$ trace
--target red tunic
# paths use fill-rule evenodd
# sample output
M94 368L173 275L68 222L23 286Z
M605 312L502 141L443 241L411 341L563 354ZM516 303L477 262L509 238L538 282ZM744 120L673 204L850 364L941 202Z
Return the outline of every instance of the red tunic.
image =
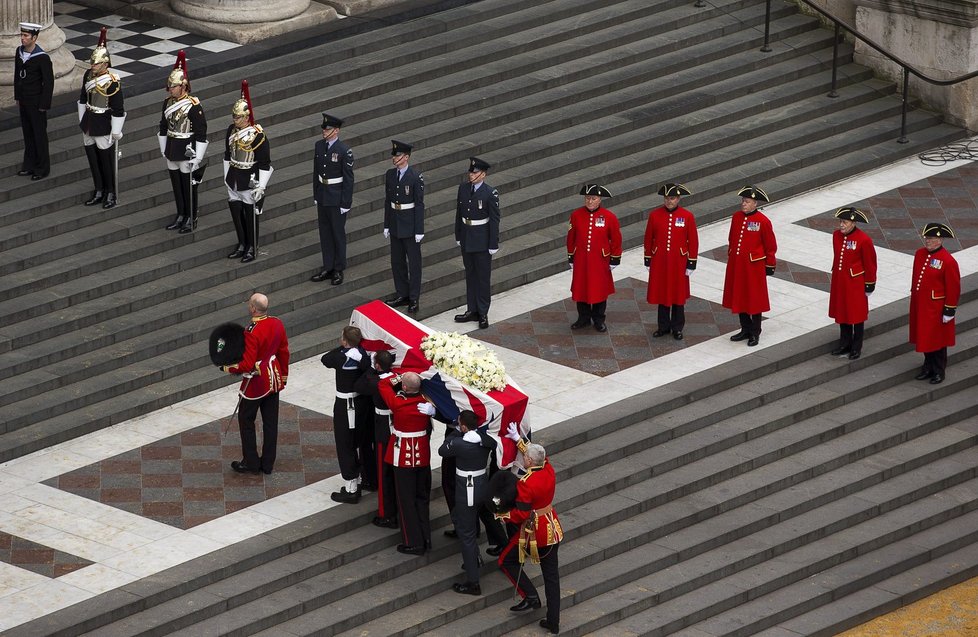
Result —
M911 285L909 322L910 334L909 341L915 345L916 351L924 353L936 351L955 344L955 320L943 324L942 317L945 307L956 308L959 301L960 291L960 274L957 262L943 246L931 254L924 248L919 248L915 254Z
M243 359L235 365L227 367L227 371L232 374L242 374L251 373L253 377L242 379L238 394L247 399L259 399L271 393L281 391L287 383L290 354L285 328L281 321L275 317L263 316L253 318L251 323L245 331L245 347Z
M600 207L592 213L583 206L571 213L570 225L567 237L567 249L569 258L573 264L571 291L572 301L592 304L604 302L616 290L610 268L611 263L618 265L622 252L622 237L618 219L610 210Z
M516 506L501 518L518 525L534 516L534 511L546 510L546 512L536 516L536 540L539 547L554 545L562 540L563 532L556 511L551 508L555 492L556 479L554 469L547 458L542 466L529 468L527 473L517 482L517 493Z
M378 390L382 399L392 412L392 426L395 432L390 435L384 462L393 466L410 468L430 466L429 417L419 412L416 406L428 401L422 394L408 395L401 391L395 392L394 383L397 377L392 376L378 381Z
M877 261L875 248L869 235L855 227L847 236L838 229L833 234L833 244L834 256L831 279L828 315L840 324L856 324L865 322L868 316L868 300L865 291L865 284L875 284L877 272Z
M651 211L648 218L644 239L645 261L650 268L647 295L647 302L651 304L670 305L683 305L690 296L689 278L686 274L687 260L696 262L698 251L698 237L694 216L687 210L679 206L671 212L663 206Z
M728 240L728 259L725 276L722 305L735 313L757 314L770 310L770 305L766 277L766 266L775 266L777 245L771 222L762 212L756 211L748 215L738 210L732 217Z

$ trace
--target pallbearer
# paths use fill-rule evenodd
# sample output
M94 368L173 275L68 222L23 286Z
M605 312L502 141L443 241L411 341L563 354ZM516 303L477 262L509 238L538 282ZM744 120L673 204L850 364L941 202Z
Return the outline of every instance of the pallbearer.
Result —
M261 126L255 122L248 84L244 79L241 86L241 97L232 106L232 123L225 134L224 178L228 193L229 208L237 236L238 246L228 255L229 259L239 258L243 264L253 261L257 254L259 219L264 201L264 194L272 172L270 161L270 144Z
M863 340L864 324L868 316L868 297L875 290L877 267L876 252L871 237L856 226L857 222L868 223L868 218L864 212L852 206L838 209L834 216L840 220L839 229L833 233L833 259L829 304L829 314L840 326L840 341L838 347L830 353L834 356L847 355L850 360L860 358Z
M118 147L116 143L123 135L123 126L126 116L120 78L109 70L111 63L107 47L107 28L102 26L97 46L92 51L89 61L91 69L85 72L78 102L79 125L83 134L83 142L93 179L94 189L92 196L85 203L86 207L101 204L104 209L113 208L117 202L117 176L116 171Z
M175 220L165 228L169 230L179 229L179 233L190 233L197 225L197 188L191 175L202 169L202 164L208 143L206 138L207 126L200 100L191 95L185 53L180 50L174 68L168 76L166 89L170 96L164 101L158 136L161 152L166 162L176 204L177 214Z

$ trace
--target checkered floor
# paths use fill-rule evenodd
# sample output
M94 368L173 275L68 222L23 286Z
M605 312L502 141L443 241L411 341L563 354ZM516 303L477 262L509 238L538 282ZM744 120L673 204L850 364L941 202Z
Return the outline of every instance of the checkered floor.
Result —
M167 27L161 27L116 15L107 15L104 10L84 7L67 2L54 2L55 23L64 31L66 38L65 47L79 60L87 64L92 49L97 43L101 26L108 27L108 45L112 68L120 77L124 77L173 68L177 52L182 49L186 52L191 79L193 78L193 60L209 53L225 51L240 46L236 43L218 40Z

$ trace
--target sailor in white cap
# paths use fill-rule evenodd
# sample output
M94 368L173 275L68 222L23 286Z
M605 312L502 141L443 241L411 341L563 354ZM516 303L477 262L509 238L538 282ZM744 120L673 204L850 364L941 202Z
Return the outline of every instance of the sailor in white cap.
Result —
M18 175L29 176L35 181L46 177L50 171L47 132L47 112L51 107L54 79L51 58L36 41L43 25L28 22L20 22L21 45L17 48L15 56L14 94L19 110L24 139L24 153L22 165Z

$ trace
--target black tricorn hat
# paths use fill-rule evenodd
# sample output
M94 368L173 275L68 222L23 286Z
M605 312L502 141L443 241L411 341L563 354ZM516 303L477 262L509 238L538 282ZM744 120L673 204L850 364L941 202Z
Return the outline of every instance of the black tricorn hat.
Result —
M691 191L682 184L672 183L668 183L661 186L658 190L658 194L663 196L674 197L690 195Z
M748 185L742 188L737 194L741 197L751 198L757 200L757 201L770 202L770 198L764 190L759 187Z
M470 163L469 172L487 172L492 166L478 157L470 157Z
M326 113L322 113L323 120L322 123L322 128L340 128L343 124L343 120L339 118L332 115Z
M869 223L868 215L862 211L854 207L844 207L838 209L835 214L835 217L841 220L847 220L855 222Z
M239 324L231 322L220 325L213 330L209 339L209 347L210 357L213 363L218 366L232 365L241 361L244 355L245 341L245 328Z
M924 228L922 232L923 237L954 238L954 234L952 230L949 226L939 223L928 223Z
M586 196L612 197L612 194L603 186L596 184L585 184L581 189L580 194Z
M410 155L413 148L411 144L396 140L391 140L392 148L391 155L404 154Z
M486 503L487 508L494 513L504 513L511 510L515 507L516 501L518 495L517 486L519 479L515 474L508 470L500 470L493 475L489 482L489 498Z

